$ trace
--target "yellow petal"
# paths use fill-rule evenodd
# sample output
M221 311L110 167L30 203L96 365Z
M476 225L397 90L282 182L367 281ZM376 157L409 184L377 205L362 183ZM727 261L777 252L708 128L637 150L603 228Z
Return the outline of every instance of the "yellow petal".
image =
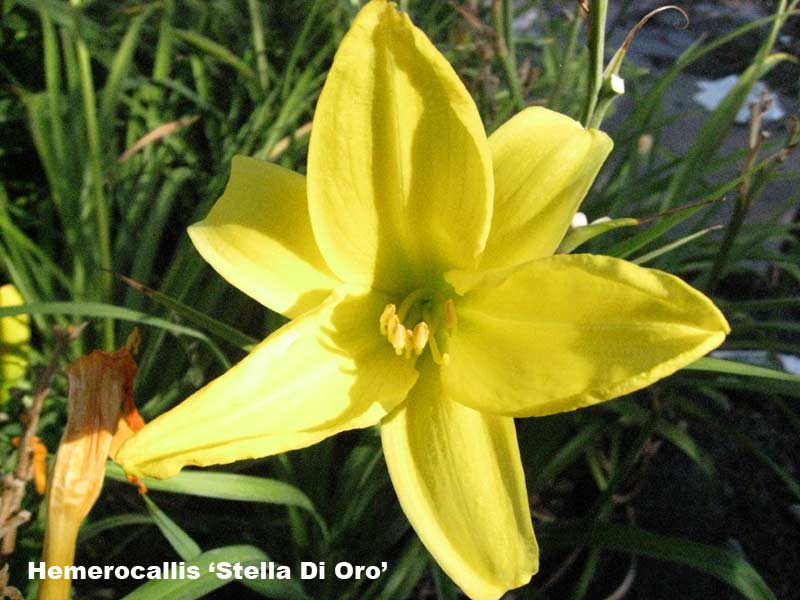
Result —
M518 113L489 137L494 172L495 192L493 222L481 268L489 269L509 267L553 254L568 228L572 218L612 148L612 141L604 132L591 129L587 130L579 123L568 117L541 107L533 107Z
M407 402L382 423L381 434L384 452L392 481L403 510L424 544L445 572L474 600L495 600L508 590L525 584L538 569L538 550L532 527L525 484L513 418L483 414L453 401L444 390L437 373L438 369L430 361L422 369L419 381L410 394Z
M27 344L30 338L30 315L16 315L0 318L0 406L8 399L9 389L18 383L27 370ZM13 284L0 285L0 307L8 307L20 305L25 302Z
M248 157L236 156L233 160L230 180L224 193L204 220L190 227L189 234L195 246L205 260L229 282L264 305L289 317L293 317L321 303L338 283L322 258L313 236L308 214L305 178L279 166Z
M398 359L376 326L387 299L375 294L341 297L337 292L321 305L272 334L241 362L176 407L148 424L122 446L114 457L130 475L164 478L174 475L185 465L203 466L271 455L310 445L340 431L374 425L404 399L418 377L412 361Z
M633 392L675 372L720 345L730 329L724 317L709 299L672 275L608 257L587 255L560 255L535 261L516 272L498 288L470 292L458 305L458 330L449 342L450 364L441 372L457 400L478 409L506 415L537 416L576 409Z
M364 6L339 47L316 109L309 151L308 179L309 207L315 235L329 266L344 280L389 290L411 288L425 272L440 272L447 268L470 268L483 248L491 220L492 178L488 144L476 106L451 66L407 16L383 0L376 0Z

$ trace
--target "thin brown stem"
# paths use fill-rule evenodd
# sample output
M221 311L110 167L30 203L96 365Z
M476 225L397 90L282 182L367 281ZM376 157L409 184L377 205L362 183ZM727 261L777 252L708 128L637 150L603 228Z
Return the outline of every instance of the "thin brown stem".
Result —
M0 555L7 557L13 553L16 545L17 528L29 520L30 514L21 509L27 485L33 477L33 459L31 443L36 435L43 404L50 391L53 378L58 370L61 357L67 350L70 344L79 337L86 324L65 329L59 328L54 329L56 343L50 362L38 378L34 390L33 403L23 417L24 431L19 444L17 465L14 473L5 476L2 483L2 496L0 496L0 530L3 534Z

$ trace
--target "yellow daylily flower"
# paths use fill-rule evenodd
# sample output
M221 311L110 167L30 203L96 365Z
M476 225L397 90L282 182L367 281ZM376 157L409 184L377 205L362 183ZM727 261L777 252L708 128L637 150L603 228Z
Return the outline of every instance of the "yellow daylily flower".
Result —
M294 319L262 342L243 361L127 440L114 458L134 476L170 477L187 465L204 466L275 454L310 445L338 432L380 424L385 457L400 503L416 532L446 573L473 599L491 599L526 583L539 566L513 418L572 410L640 389L692 362L722 343L729 326L710 300L674 276L606 256L553 255L613 143L604 134L544 108L530 108L515 116L487 139L477 108L452 68L422 32L388 2L375 0L363 7L340 46L316 108L306 178L275 165L243 157L234 158L229 185L206 219L188 230L197 250L224 278L266 306Z
M6 403L9 397L11 387L17 384L25 375L28 363L28 343L30 339L30 317L25 314L0 318L0 406ZM0 285L0 307L9 307L23 304L24 300L14 285L10 284Z

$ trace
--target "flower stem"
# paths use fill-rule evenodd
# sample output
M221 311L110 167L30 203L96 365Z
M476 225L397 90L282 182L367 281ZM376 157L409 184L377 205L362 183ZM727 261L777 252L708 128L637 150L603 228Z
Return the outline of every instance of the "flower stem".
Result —
M588 34L589 54L587 98L581 122L588 127L593 121L594 114L603 85L604 56L605 40L605 29L608 4L607 0L592 0L590 4Z
M269 83L269 67L267 59L263 23L262 16L258 0L248 0L248 5L252 29L252 36L254 48L256 53L257 69L262 92L266 93Z
M512 100L515 110L522 110L525 106L521 84L516 63L516 51L512 27L513 19L512 4L511 0L492 0L492 14L496 37L496 53L500 57L510 89Z

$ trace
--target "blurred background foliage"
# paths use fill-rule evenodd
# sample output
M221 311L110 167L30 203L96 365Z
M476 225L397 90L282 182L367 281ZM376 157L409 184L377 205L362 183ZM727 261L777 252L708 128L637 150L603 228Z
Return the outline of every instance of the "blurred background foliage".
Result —
M797 2L764 2L763 18L698 32L679 56L656 67L629 59L621 66L628 93L612 107L604 126L615 139L615 151L583 206L589 217L636 218L581 245L579 250L615 255L677 274L714 296L734 327L723 354L631 396L587 410L517 423L533 513L542 551L542 572L513 598L791 598L800 586L800 444L799 379L782 368L800 355L800 247L798 243L797 94ZM150 420L243 357L246 347L284 322L221 280L191 247L184 228L204 216L226 183L233 154L253 155L304 172L313 108L339 40L360 6L356 0L205 0L119 1L3 0L0 30L0 283L14 282L29 305L0 311L0 316L24 312L33 316L32 372L2 408L0 452L4 472L12 472L17 457L11 439L21 433L20 415L29 404L34 376L54 356L54 325L91 323L61 362L97 348L115 349L137 325L143 333L135 397L143 415ZM186 474L155 485L144 500L112 464L101 499L81 532L78 564L159 564L163 561L276 561L296 568L301 559L329 564L326 580L230 584L207 578L194 582L87 581L75 585L78 598L457 598L460 593L432 561L401 513L387 475L376 431L352 432L288 455ZM587 72L586 17L579 3L548 0L399 2L453 63L478 104L489 132L525 105L542 104L579 118L586 103ZM737 85L713 112L678 107L669 95L685 73L742 74ZM10 582L32 598L36 583L27 581L27 562L40 556L43 532L41 498L30 488L23 503L33 519L21 528L10 562ZM790 99L795 115L771 124L735 125L734 118L755 81L764 77ZM38 435L53 453L65 422L66 381L58 376L43 409ZM656 3L612 2L608 39L618 40ZM378 581L337 581L329 570L340 559L357 564L390 564ZM663 28L682 21L674 14L654 18ZM131 285L113 275L122 273L147 287ZM636 40L648 40L648 25Z

